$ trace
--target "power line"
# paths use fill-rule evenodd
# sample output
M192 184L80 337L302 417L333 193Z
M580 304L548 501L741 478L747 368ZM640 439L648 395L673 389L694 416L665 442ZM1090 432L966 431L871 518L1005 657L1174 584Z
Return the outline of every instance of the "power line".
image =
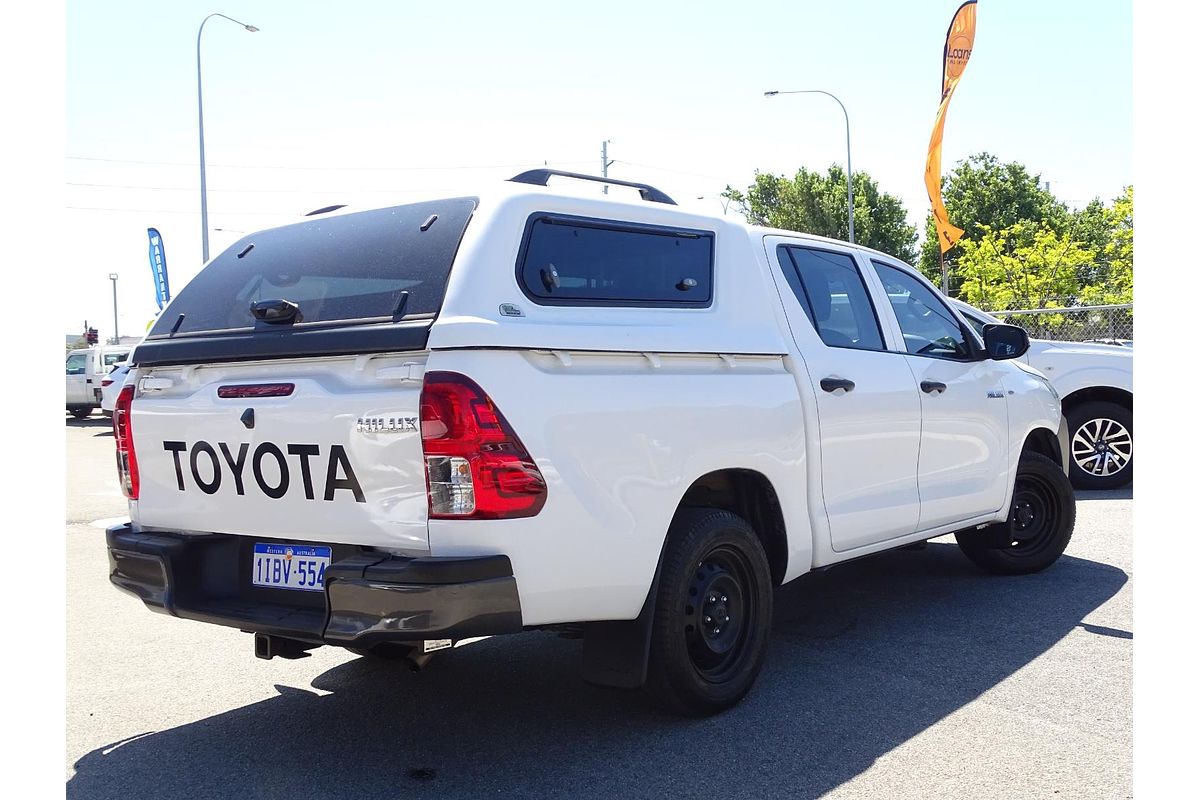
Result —
M238 169L285 170L360 171L380 172L385 171L437 171L499 169L518 169L533 166L541 166L550 161L560 164L576 164L593 163L589 160L548 160L542 159L518 163L479 165L403 166L297 166L230 164L208 164L211 167ZM72 156L66 156L66 160L97 162L152 165L190 167L198 167L198 162L180 162Z
M217 188L208 190L212 192L255 193L272 193L335 194L344 195L356 193L382 193L387 194L424 192L429 190L417 189L314 189L307 187L290 189ZM194 186L182 187L171 187L144 185L97 183L65 182L67 186L142 190L195 192L198 188Z
M69 205L63 207L72 210L80 210L131 213L162 214L184 214L195 215L195 211L156 209L115 208L107 207L86 207ZM303 216L303 212L290 213L274 212L237 211L233 212L216 212L221 216L244 216L248 215L257 216L293 217L299 218Z
M728 177L717 176L686 171L677 169L621 160L613 159L614 162L636 167L684 175L694 177L699 177L719 181L727 181Z

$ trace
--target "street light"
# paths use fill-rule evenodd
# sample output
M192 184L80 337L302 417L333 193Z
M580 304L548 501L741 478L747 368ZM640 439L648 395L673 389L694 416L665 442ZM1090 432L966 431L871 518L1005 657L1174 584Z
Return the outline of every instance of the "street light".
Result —
M120 344L118 325L117 300L117 287L118 273L110 273L108 277L112 282L114 314L114 325L113 344Z
M206 22L213 17L221 17L237 24L252 33L259 31L257 27L243 23L221 13L213 13L204 18L199 27L196 50L197 58L198 113L199 125L200 177L201 185L200 189L202 224L202 241L203 261L207 262L209 258L206 189L205 155L203 121L202 83L201 76L201 36Z
M779 95L818 93L828 96L835 100L841 108L845 117L847 149L847 184L849 231L849 243L855 243L854 232L852 173L850 151L850 128L848 114L844 105L836 96L829 92L822 90L810 89L808 90L782 91L770 91L764 92L764 97L771 97Z

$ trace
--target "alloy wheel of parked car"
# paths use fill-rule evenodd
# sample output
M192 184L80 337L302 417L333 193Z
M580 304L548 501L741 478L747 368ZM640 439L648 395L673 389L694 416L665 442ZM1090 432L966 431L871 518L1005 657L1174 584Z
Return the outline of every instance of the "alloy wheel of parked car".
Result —
M1070 468L1072 485L1080 489L1111 489L1123 486L1132 481L1133 441L1131 412L1122 406L1108 402L1092 402L1080 405L1068 412L1070 440Z

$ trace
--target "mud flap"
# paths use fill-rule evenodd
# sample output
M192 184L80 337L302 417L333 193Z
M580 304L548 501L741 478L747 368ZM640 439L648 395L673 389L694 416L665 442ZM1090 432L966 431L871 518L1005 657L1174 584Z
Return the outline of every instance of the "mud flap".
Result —
M646 682L651 638L661 567L661 554L660 563L641 611L635 620L626 620L595 622L587 624L584 631L581 672L583 679L590 684L625 689L641 688Z

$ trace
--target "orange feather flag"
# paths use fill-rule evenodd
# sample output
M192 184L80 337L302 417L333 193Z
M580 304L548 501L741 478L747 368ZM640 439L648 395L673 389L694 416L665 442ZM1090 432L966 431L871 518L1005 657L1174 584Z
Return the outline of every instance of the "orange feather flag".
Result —
M930 200L941 252L945 253L960 239L964 231L950 223L941 193L941 164L943 131L947 109L951 98L965 70L973 48L976 26L976 0L968 0L959 7L947 32L944 54L942 93L930 142L925 171L925 182Z

